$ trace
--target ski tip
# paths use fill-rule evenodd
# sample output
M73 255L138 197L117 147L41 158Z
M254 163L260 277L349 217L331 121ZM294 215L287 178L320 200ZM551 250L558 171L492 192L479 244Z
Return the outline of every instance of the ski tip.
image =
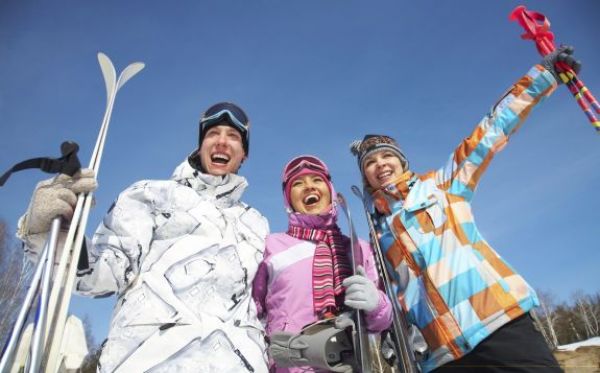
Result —
M363 198L362 193L358 186L352 184L351 189L356 196L362 199Z
M98 60L101 61L110 61L110 59L106 54L102 52L98 52L97 55Z
M129 76L127 79L128 79L139 72L145 68L145 63L141 62L134 62L130 64L123 70L122 74Z

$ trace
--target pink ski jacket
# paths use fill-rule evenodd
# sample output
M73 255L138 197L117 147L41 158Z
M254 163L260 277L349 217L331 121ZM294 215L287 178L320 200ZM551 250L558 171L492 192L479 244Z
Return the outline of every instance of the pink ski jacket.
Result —
M303 327L318 320L313 310L312 283L312 275L313 257L316 246L314 242L297 239L285 233L275 233L267 236L263 262L259 266L257 274L253 283L253 296L257 306L258 316L266 323L266 331L269 336L275 331L299 332ZM365 312L365 320L369 331L375 333L381 332L390 326L392 321L392 315L391 304L385 293L379 290L379 303L376 309L369 313ZM328 215L306 215L295 213L289 214L290 223L308 228L325 228L336 224L335 212ZM368 277L380 288L379 279L375 264L372 250L369 244L360 239L360 244L365 262L363 264ZM278 369L277 372L283 372L294 371L294 369Z

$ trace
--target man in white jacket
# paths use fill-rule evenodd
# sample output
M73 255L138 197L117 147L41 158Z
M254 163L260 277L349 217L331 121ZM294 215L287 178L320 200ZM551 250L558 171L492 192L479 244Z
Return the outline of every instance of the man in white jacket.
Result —
M148 180L137 182L120 194L96 231L89 252L90 268L77 274L77 293L94 297L104 297L114 293L118 296L107 340L104 344L100 360L100 372L267 372L263 327L257 320L255 306L251 297L251 285L264 251L264 239L268 232L268 223L260 213L239 200L248 182L236 173L248 154L249 122L243 110L234 104L225 102L211 106L201 117L199 133L199 148L176 168L170 180ZM28 211L20 220L19 233L31 257L38 254L53 218L59 215L70 221L75 203L75 193L93 190L96 186L93 173L84 170L73 178L62 175L38 184Z

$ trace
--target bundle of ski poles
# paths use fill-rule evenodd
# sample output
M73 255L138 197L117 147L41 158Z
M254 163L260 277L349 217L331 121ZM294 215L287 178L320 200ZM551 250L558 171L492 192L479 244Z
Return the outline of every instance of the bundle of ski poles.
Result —
M93 199L92 193L79 195L57 267L54 269L56 248L62 222L62 218L58 216L54 219L45 245L40 256L32 280L12 331L4 347L0 364L0 373L10 372L15 362L15 353L23 336L24 328L28 315L37 303L37 310L34 320L34 329L25 371L33 373L41 372L54 373L60 369L61 348L71 296L74 287L77 265L81 253L87 222ZM114 66L109 58L104 53L98 53L98 59L104 79L107 95L107 105L88 169L92 169L97 177L116 94L125 83L144 68L145 64L139 62L133 63L126 67L117 78ZM63 157L68 150L73 150L63 144ZM27 166L28 160L19 164ZM38 168L48 172L43 166ZM5 175L7 179L10 172Z
M509 19L513 21L517 21L526 32L520 36L524 39L534 40L539 53L543 56L551 53L555 50L554 39L554 35L550 30L550 22L542 13L528 10L522 5L515 8L511 13ZM565 63L559 62L555 65L560 73L560 77L576 100L579 105L596 131L600 132L600 122L594 113L600 114L600 106L598 102L583 82L578 77L576 73Z

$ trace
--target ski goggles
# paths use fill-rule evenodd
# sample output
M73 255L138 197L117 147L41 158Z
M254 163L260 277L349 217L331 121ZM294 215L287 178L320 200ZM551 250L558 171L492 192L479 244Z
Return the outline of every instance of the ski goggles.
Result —
M225 102L223 103L218 103L207 109L200 121L200 124L202 128L215 124L225 119L243 133L247 132L249 125L249 121L247 116L243 110L235 104Z
M301 170L306 169L325 176L330 182L331 177L327 167L321 160L312 156L304 155L295 158L290 161L284 168L282 179L282 185L284 189L287 182L291 180L294 176L300 172Z
M199 125L199 146L201 146L205 132L210 127L225 121L234 128L239 131L242 136L243 147L247 156L249 152L249 119L243 110L235 104L227 102L222 102L214 105L207 109L200 120Z

